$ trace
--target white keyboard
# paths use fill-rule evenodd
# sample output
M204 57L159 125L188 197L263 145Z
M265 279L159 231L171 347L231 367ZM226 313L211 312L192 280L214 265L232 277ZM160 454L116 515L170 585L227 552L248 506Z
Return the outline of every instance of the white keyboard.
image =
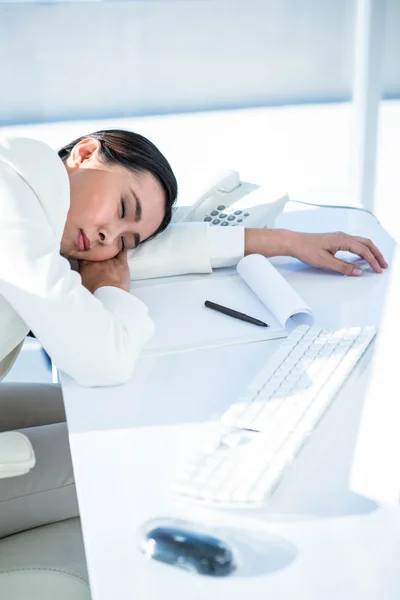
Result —
M181 496L228 508L262 506L276 487L285 469L295 457L376 334L376 327L354 327L333 331L324 330L317 327L299 326L287 338L239 398L221 418L221 426L215 439L208 440L197 455L171 483L171 490Z

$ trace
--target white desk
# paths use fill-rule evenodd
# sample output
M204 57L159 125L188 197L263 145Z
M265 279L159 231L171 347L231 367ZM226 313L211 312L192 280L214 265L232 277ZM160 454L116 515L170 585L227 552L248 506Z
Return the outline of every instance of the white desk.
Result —
M196 505L177 501L169 494L166 482L185 454L193 451L212 424L235 397L235 390L244 387L280 342L275 341L141 358L131 382L114 388L81 388L68 378L63 376L63 389L89 570L94 600L107 600L111 598L211 600L223 597L232 600L271 598L275 600L343 600L398 600L400 593L400 572L397 565L400 552L400 511L381 507L350 492L347 480L363 396L361 384L357 397L342 399L334 405L290 470L265 510L241 512L200 509ZM219 580L192 575L173 567L145 559L138 549L141 526L150 519L163 516L176 516L211 524L229 532L240 553L241 567L235 576ZM287 259L275 259L275 264L314 309L317 324L333 327L374 323L381 310L388 274L375 275L368 268L360 278L347 278L336 274L319 272ZM372 237L389 261L395 244L371 215L351 210L302 208L292 204L276 225L300 230L323 231L340 229Z

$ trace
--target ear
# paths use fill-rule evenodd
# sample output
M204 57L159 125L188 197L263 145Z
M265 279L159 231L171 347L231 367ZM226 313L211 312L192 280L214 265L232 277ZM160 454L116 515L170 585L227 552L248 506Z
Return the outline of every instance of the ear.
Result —
M92 138L85 138L75 145L66 161L69 168L74 169L79 168L84 162L96 160L101 150L101 145L99 140Z

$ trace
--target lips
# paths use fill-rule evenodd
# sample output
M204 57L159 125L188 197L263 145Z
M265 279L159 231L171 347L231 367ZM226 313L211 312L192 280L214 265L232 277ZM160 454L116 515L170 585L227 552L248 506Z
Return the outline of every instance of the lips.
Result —
M91 246L90 240L88 238L83 231L82 231L84 243L85 251L90 250Z
M79 251L85 251L90 250L91 245L90 241L83 231L84 230L79 230L77 243Z

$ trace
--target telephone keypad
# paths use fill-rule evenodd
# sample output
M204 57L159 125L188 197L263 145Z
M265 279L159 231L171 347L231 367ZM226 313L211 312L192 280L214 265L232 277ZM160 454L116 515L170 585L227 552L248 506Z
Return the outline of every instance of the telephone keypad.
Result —
M204 221L209 223L213 225L226 226L235 226L244 222L250 215L249 211L244 213L242 210L237 210L233 213L225 212L220 212L227 209L224 205L220 205L204 217ZM229 206L228 209L229 212Z

